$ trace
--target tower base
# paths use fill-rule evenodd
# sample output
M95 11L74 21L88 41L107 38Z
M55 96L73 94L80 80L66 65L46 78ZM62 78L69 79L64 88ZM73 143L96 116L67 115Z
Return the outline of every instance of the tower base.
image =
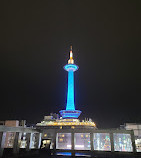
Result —
M72 118L76 119L80 116L81 112L82 111L76 110L72 111L74 110L63 110L59 111L59 112L63 118L63 119L67 118L68 120L68 118L72 119Z

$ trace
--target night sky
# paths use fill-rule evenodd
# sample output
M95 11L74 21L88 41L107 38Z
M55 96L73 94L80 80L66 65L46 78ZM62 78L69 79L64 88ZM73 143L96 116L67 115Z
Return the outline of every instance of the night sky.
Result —
M141 123L141 1L131 0L96 0L71 0L19 1L12 1L8 0L1 4L2 10L1 16L0 31L0 89L1 93L0 102L0 120L17 119L26 119L28 124L34 124L41 121L45 115L49 115L52 112L56 113L65 108L66 104L67 86L67 73L63 68L69 57L69 50L71 44L73 49L75 64L79 65L79 70L75 74L75 101L76 109L83 111L79 119L90 118L96 123L99 128L118 128L122 123L131 122Z

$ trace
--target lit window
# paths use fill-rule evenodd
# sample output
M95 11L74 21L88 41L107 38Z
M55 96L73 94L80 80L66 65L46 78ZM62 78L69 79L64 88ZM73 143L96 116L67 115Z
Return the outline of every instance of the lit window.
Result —
M47 137L47 134L44 134L44 137Z
M71 133L57 133L56 138L56 149L71 149ZM63 134L63 138L62 136Z
M74 146L75 150L91 150L90 139L90 133L75 133L74 136Z
M133 150L131 138L131 135L129 134L119 133L115 133L113 134L114 140L114 149L115 151L119 151L132 152Z
M94 133L94 138L93 142L94 146L94 150L107 151L111 151L111 148L110 135L109 133Z
M58 140L61 142L63 142L63 139L61 138Z

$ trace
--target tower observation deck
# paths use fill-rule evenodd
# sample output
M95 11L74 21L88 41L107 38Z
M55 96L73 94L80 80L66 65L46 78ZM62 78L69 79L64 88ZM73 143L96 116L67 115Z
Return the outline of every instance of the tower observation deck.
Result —
M77 119L80 116L81 112L82 111L76 110L75 111L74 95L74 72L78 70L79 67L76 65L74 63L72 48L72 47L71 45L70 52L70 59L68 60L68 64L64 66L64 68L67 72L68 70L68 85L67 100L66 110L63 110L59 111L61 115L64 119L68 119L66 118L70 119L73 118Z

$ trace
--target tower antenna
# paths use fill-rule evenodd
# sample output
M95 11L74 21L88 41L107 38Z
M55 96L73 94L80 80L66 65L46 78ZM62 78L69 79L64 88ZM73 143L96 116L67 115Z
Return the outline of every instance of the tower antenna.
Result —
M71 45L70 47L70 59L68 60L68 64L74 64L73 56L72 47Z

